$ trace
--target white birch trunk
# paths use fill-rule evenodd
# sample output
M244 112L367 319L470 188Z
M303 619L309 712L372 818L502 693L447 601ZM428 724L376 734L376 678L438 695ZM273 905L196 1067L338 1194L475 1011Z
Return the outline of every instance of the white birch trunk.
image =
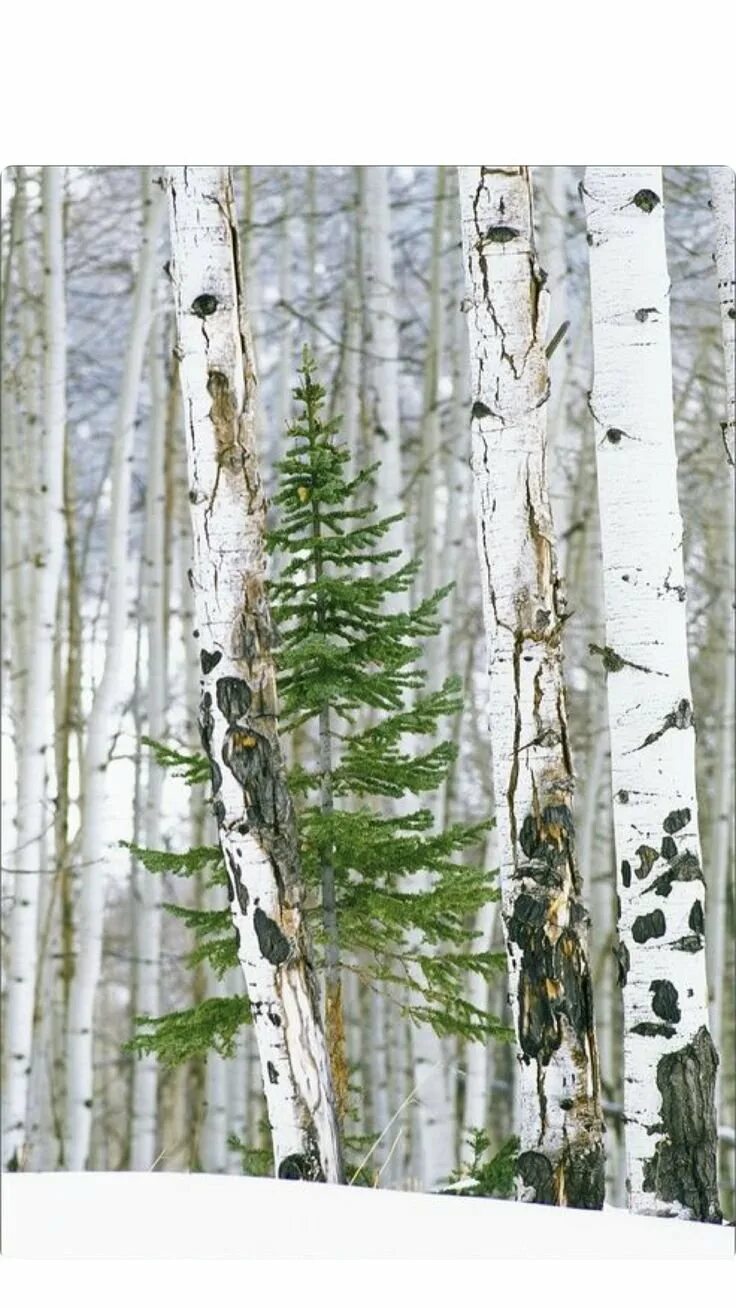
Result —
M53 755L54 714L51 707L54 637L64 546L63 470L66 414L66 325L64 280L63 205L64 169L44 167L42 177L44 266L43 281L43 310L45 345L43 367L43 422L40 496L44 505L40 518L41 535L36 544L35 593L27 644L29 655L18 775L16 872L9 928L10 942L4 1039L7 1061L3 1126L3 1167L22 1167L25 1144L33 1028L34 990L36 981L40 877L44 869L44 833L50 822L45 806L45 758Z
M166 656L167 618L164 605L166 506L164 473L166 422L166 387L162 354L163 342L152 333L150 360L151 411L143 570L143 593L147 642L147 736L159 742L165 738L167 660ZM162 880L137 864L135 880L136 910L135 915L136 1001L138 1012L156 1018L159 1014ZM154 1054L137 1057L133 1065L131 1170L149 1171L157 1157L157 1110L158 1062ZM160 849L163 773L149 749L143 844L149 849Z
M371 459L382 461L377 476L377 498L385 517L403 513L403 477L400 432L399 371L399 340L392 261L388 169L382 166L363 167L364 224L366 265L366 302L369 331L368 410L372 430ZM384 539L386 550L406 550L405 522L401 520L393 525Z
M730 167L713 167L709 170L716 232L715 257L721 313L726 380L727 408L726 419L722 427L724 444L729 463L733 466L736 455L736 362L735 351L736 329L735 287L736 279L735 228L736 216L736 176Z
M271 484L266 483L266 490L270 495L277 482L276 466L286 450L286 430L292 415L292 390L294 383L293 344L293 318L290 310L291 290L292 234L291 207L291 181L289 172L284 170L282 183L283 191L283 205L279 241L278 284L280 309L279 313L280 327L277 403L267 471Z
M668 277L666 261L662 177L659 167L588 168L584 185L590 259L594 360L593 412L598 476L607 642L605 653L619 899L619 964L624 1004L625 1124L629 1202L635 1212L719 1221L716 1176L714 1089L717 1058L709 1032L704 940L704 895L695 786L695 735L687 654L685 589L673 419Z
M233 1135L243 1142L247 1140L248 1103L249 1055L248 1044L249 1028L241 1028L236 1037L234 1053L227 1063L227 1136ZM243 991L243 981L240 973L234 973L228 980L228 994L232 996L241 995ZM235 1150L228 1150L226 1168L229 1173L239 1173L242 1169L239 1156Z
M555 346L549 362L550 393L548 423L550 466L550 498L556 532L558 569L562 577L567 577L566 557L571 513L575 500L576 473L580 462L580 430L569 425L569 396L570 346L567 256L567 216L571 186L570 168L556 166L546 170L544 218L546 284L550 297L549 345L553 345L559 332L564 331L562 338Z
M82 799L81 867L77 930L77 955L70 995L67 1049L68 1084L66 1124L66 1165L69 1170L83 1170L88 1166L93 1104L93 1017L96 992L101 970L106 886L106 849L108 838L105 822L108 754L124 684L129 512L134 430L145 350L151 316L153 288L157 269L156 241L163 216L162 197L148 174L145 190L145 217L138 273L114 434L110 514L108 526L108 609L104 667L89 717L80 788Z
M489 661L489 707L503 916L509 959L509 999L517 1031L521 1150L518 1169L520 1197L550 1204L597 1208L603 1203L604 1176L598 1070L587 946L587 920L575 858L572 802L573 782L562 673L561 636L565 613L556 563L546 475L546 405L549 383L545 351L546 295L535 255L529 172L524 166L461 168L460 183L473 395L472 452L480 560Z
M724 647L717 689L722 695L719 711L717 762L715 782L715 799L711 848L711 865L708 885L710 898L710 924L707 941L707 956L710 985L710 1026L716 1049L722 1050L724 1007L731 1001L727 987L727 946L729 919L729 894L733 887L734 868L732 859L734 822L733 802L734 790L734 711L735 707L734 662L735 653L733 595L734 569L734 508L733 485L728 483L725 488L725 509L724 520L727 544L726 599L723 627ZM717 1088L717 1103L721 1104L723 1076Z
M241 964L251 1004L272 1131L276 1174L286 1178L342 1180L339 1139L328 1062L301 906L301 883L294 811L287 787L277 727L277 706L269 614L265 593L265 506L253 436L253 406L256 382L239 283L237 236L230 176L224 168L186 167L169 169L168 184L181 381L184 400L194 552L192 577L202 673L200 723L203 744L211 763L214 808L229 879L229 893Z
M466 1047L464 1109L461 1147L461 1163L471 1162L472 1152L469 1146L469 1133L475 1129L486 1129L488 1124L488 1112L490 1072L489 1047L478 1041L469 1041ZM479 911L476 918L475 928L479 938L473 948L477 951L491 951L498 910L498 901L489 901ZM489 999L489 986L487 981L476 973L471 973L468 979L468 1000L482 1011L488 1011ZM489 832L484 854L485 865L491 869L498 865L496 827Z

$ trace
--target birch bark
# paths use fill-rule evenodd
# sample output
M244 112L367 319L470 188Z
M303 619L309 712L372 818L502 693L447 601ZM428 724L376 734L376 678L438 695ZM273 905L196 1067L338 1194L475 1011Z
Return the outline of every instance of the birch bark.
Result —
M164 603L166 507L164 469L167 420L166 387L162 353L163 341L153 333L150 363L151 422L146 502L143 572L144 611L147 636L147 722L149 738L160 742L165 736L167 668L167 616ZM137 864L135 881L136 909L135 918L136 1002L139 1013L158 1017L161 938L161 880ZM157 1157L157 1111L158 1063L154 1054L137 1058L133 1064L131 1170L150 1171ZM144 826L145 848L160 849L163 772L149 749Z
M503 919L509 958L509 999L517 1030L521 1152L518 1166L519 1196L536 1202L597 1209L603 1203L604 1173L598 1067L587 944L587 920L576 861L572 809L573 775L566 717L560 641L565 614L556 562L546 474L546 406L550 384L545 352L546 294L535 254L529 171L524 166L461 168L460 183L472 381L472 459L489 667L489 705Z
M400 433L399 374L399 341L392 260L388 171L386 167L374 166L363 168L364 227L367 269L366 284L366 308L369 327L369 370L367 403L373 432L371 458L382 462L378 472L378 498L385 517L403 513L402 489L403 485ZM386 536L386 549L404 551L406 547L406 527L403 519L393 524Z
M583 191L588 226L594 359L593 414L597 461L607 643L602 655L606 671L619 902L619 971L624 1003L625 1131L629 1203L636 1212L718 1221L714 1085L717 1057L709 1032L704 940L704 893L695 787L695 736L688 664L681 522L678 503L662 177L659 167L588 168Z
M39 493L43 503L35 555L35 590L26 648L29 654L24 695L25 716L21 731L17 802L17 844L13 907L11 912L5 1038L7 1062L2 1153L3 1167L22 1167L25 1146L33 1028L34 992L37 965L40 880L44 867L44 834L49 821L45 806L45 755L53 753L54 716L50 706L53 678L54 635L64 548L64 512L63 479L66 414L66 331L63 208L64 169L44 167L42 174L43 231L43 319L44 323L42 441Z
M144 226L131 323L124 364L120 398L113 437L113 464L111 476L111 501L108 528L108 613L103 674L95 693L88 724L80 788L82 800L81 869L77 927L77 957L70 991L67 1048L68 1085L66 1123L66 1164L69 1170L83 1170L88 1166L93 1105L93 1019L95 998L101 971L106 888L105 861L106 838L105 813L108 755L124 681L128 544L133 442L143 362L151 315L153 286L156 274L156 241L163 215L162 196L154 189L149 169L144 179Z
M251 1004L272 1131L276 1174L287 1179L343 1180L340 1147L328 1062L301 904L301 882L294 810L286 784L278 730L270 616L265 594L264 502L253 436L253 407L256 382L239 281L237 238L231 180L225 168L185 167L168 170L168 187L181 380L184 400L194 552L192 573L201 667L200 730L211 765L214 810L229 878L229 894L240 959Z
M735 286L736 280L735 226L736 220L736 175L729 167L714 167L709 170L716 230L715 257L721 313L726 376L727 414L722 429L728 462L733 466L736 455L736 361L735 352L736 330Z

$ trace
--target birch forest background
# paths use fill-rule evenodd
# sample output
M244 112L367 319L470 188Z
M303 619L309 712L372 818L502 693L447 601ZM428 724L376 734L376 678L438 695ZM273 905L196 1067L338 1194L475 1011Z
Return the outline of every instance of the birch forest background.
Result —
M734 1220L734 176L727 168L441 167L13 168L2 181L2 972L4 1169L227 1172L505 1197L586 1208L611 1205L701 1221Z

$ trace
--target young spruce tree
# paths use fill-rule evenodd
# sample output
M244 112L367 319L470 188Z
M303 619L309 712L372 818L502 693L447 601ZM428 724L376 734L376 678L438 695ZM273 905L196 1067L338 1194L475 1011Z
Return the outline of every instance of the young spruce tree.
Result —
M420 645L440 632L439 608L447 590L441 590L414 607L401 608L394 597L409 593L419 566L380 546L395 518L379 518L374 504L364 504L377 466L349 476L349 452L336 440L341 420L323 418L325 394L306 348L295 398L301 412L288 431L288 452L279 465L278 521L269 539L278 578L271 586L271 605L278 633L277 659L282 730L312 742L288 776L298 812L303 874L313 893L313 932L325 978L327 1038L339 1108L348 1111L349 1077L342 996L343 969L357 969L363 984L389 987L411 1021L429 1022L438 1033L483 1040L509 1034L497 1019L468 1001L463 983L470 969L487 976L505 965L504 957L474 950L470 921L483 903L496 895L488 871L461 860L462 853L481 844L489 823L457 823L435 831L432 814L416 801L441 786L456 752L450 740L437 742L440 721L461 712L460 682L449 677L438 691L425 692ZM152 1021L144 1019L134 1048L157 1051L166 1061L179 1061L213 1046L227 1055L240 1022L247 1019L247 1002L225 997ZM195 932L192 963L207 959L220 975L237 962L228 915L170 906ZM211 864L214 880L222 879L217 848L185 852L136 851L151 870L191 875ZM189 781L200 779L200 761L157 746L161 763L184 766ZM411 890L412 876L430 871L431 889Z

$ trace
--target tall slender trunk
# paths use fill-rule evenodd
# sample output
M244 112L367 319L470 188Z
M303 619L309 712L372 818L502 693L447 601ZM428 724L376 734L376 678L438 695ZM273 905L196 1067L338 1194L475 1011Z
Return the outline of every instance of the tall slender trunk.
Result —
M165 738L167 671L167 613L164 605L166 506L164 470L167 427L167 397L161 333L151 333L150 366L151 417L144 545L143 591L147 647L147 724L149 737L159 742ZM158 1017L161 939L161 880L138 865L136 869L136 930L135 939L137 1008L140 1013ZM138 1058L133 1065L131 1170L150 1170L157 1155L157 1108L158 1066L155 1054ZM149 750L144 829L145 848L160 848L163 772Z
M489 1046L479 1041L469 1041L466 1047L463 1119L461 1146L461 1160L468 1163L472 1157L469 1139L471 1131L487 1127L489 1092ZM491 951L498 908L498 901L490 901L477 911L475 929L479 937L477 949ZM482 1011L489 1011L489 981L476 973L471 973L468 982L468 999ZM495 827L489 833L484 852L484 865L492 869L497 865L497 837Z
M443 353L443 249L445 230L447 171L442 165L436 169L430 261L428 324L423 383L422 428L419 468L415 555L423 563L416 584L416 601L432 595L452 551L441 549L437 506L442 467L439 379ZM449 1042L438 1035L427 1023L410 1027L411 1050L417 1085L415 1172L423 1189L431 1189L446 1182L455 1164L455 1136L450 1088ZM438 637L426 666L428 687L435 690L455 668L451 666L455 650L450 641L450 625L447 621ZM443 817L444 795L441 785L433 797L432 809L438 829ZM433 876L425 871L418 876L415 889L419 894L432 888ZM420 753L430 742L420 736L413 741L414 751Z
M108 757L125 676L125 653L128 532L134 429L157 265L156 244L163 214L162 200L147 171L144 181L144 229L119 403L113 437L113 459L110 513L108 527L108 612L103 675L96 689L88 722L80 789L82 800L81 861L75 968L70 994L67 1058L68 1071L66 1164L70 1170L83 1170L88 1166L93 1106L93 1019L95 999L101 969L106 888L106 836L105 815Z
M726 418L722 426L724 444L729 462L733 467L736 454L736 359L735 355L736 325L735 289L736 279L735 227L736 219L736 176L730 167L714 167L709 170L716 232L715 257L721 313L726 380L727 405Z
M181 381L184 400L194 554L192 573L202 674L200 729L212 771L213 803L229 881L229 894L240 959L251 1004L271 1125L276 1172L281 1177L341 1181L340 1143L326 1049L301 903L302 889L295 816L287 786L277 724L277 704L270 617L265 591L265 505L254 442L253 406L256 383L250 338L240 291L236 224L230 175L224 168L187 167L169 169L168 184Z
M44 337L41 484L32 488L41 501L40 533L35 552L35 596L29 620L27 681L18 774L16 874L9 928L10 941L5 1034L7 1069L3 1130L2 1162L5 1167L22 1167L26 1139L27 1099L31 1058L38 941L38 918L45 831L49 822L45 805L45 753L53 754L54 715L49 702L52 694L54 635L64 547L64 511L63 478L66 415L66 331L63 214L64 169L44 167L42 177L43 231L43 307Z
M489 707L503 916L509 959L509 998L517 1030L521 1150L518 1167L521 1197L551 1204L598 1209L603 1203L604 1173L598 1067L587 944L587 921L576 860L572 809L573 775L566 717L561 642L565 611L556 562L546 474L546 403L550 387L545 350L546 296L535 253L529 171L526 166L461 168L460 181L472 381L472 456L489 667Z
M278 280L280 332L278 376L275 417L271 438L268 445L269 455L264 473L267 495L271 494L276 484L276 467L284 451L286 429L291 419L293 409L292 396L294 362L293 357L293 320L290 303L292 294L292 227L291 204L291 179L289 170L284 170L282 183L283 201L279 239ZM252 403L257 406L258 401L256 397ZM255 369L255 353L253 363Z
M588 228L594 356L593 414L598 477L607 645L601 652L606 670L619 901L619 968L624 1000L625 1123L629 1201L636 1212L718 1221L714 1092L717 1057L709 1032L704 940L704 892L695 786L695 736L688 664L681 519L678 505L662 175L660 167L588 168L583 189Z
M400 431L399 380L399 341L392 258L388 171L387 167L373 166L362 169L363 225L365 236L367 272L366 281L366 305L369 336L368 395L369 420L372 429L371 460L381 460L378 476L378 497L386 517L403 513L403 482ZM406 547L406 528L403 520L393 524L385 539L387 549L404 551Z

